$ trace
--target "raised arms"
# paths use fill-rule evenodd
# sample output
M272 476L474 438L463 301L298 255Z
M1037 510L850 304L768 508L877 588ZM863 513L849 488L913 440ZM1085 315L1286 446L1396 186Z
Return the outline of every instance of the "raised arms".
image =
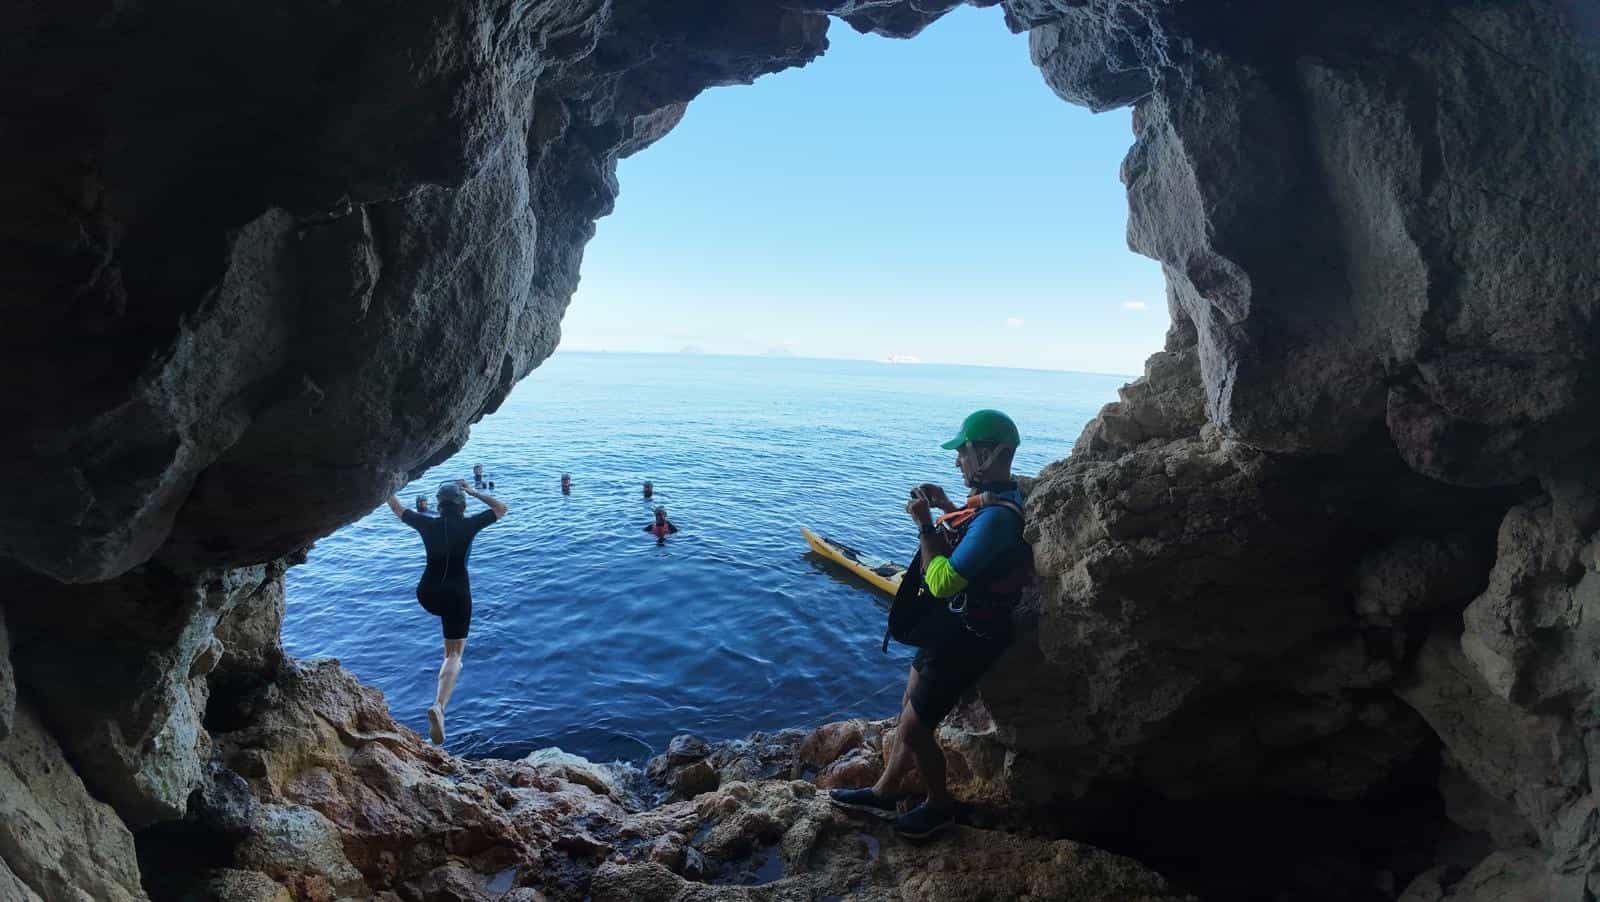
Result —
M494 497L477 491L464 480L458 480L458 485L469 495L485 503L494 513L497 519L503 518L508 511L508 507L503 503Z

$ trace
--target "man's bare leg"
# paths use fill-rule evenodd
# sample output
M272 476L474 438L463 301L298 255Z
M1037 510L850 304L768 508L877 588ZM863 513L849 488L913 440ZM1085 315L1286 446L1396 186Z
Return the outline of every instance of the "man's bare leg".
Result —
M949 802L950 798L946 783L946 765L943 752L938 744L935 730L922 722L908 703L897 729L901 744L911 749L926 788L928 800L937 803Z
M910 696L920 677L913 666L908 677L907 687L902 698L902 707L899 722L896 728L897 743L881 776L871 789L880 798L892 798L891 792L897 786L913 764L917 762L916 753L911 744L906 741L906 726L908 719L915 720L915 713L910 703Z
M462 667L462 659L466 639L445 639L444 644L444 659L439 672L435 702L428 710L431 737L434 743L441 745L445 742L444 714Z

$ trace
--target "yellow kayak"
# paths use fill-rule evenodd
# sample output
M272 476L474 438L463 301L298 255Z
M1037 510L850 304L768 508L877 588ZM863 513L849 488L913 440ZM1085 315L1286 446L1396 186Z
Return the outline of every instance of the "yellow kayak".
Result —
M802 527L802 532L810 548L819 555L841 566L856 576L866 581L876 588L892 596L897 593L905 570L903 566L885 561L874 565L863 559L865 555L855 549Z

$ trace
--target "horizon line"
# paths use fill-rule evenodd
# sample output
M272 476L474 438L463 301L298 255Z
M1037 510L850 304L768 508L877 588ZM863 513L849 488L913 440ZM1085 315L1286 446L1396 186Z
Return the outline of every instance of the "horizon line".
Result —
M1111 377L1135 380L1143 376L1123 373L1038 367L1010 366L998 364L953 363L936 361L896 362L880 358L863 358L839 356L828 357L793 354L748 353L705 351L656 351L625 349L591 348L564 348L559 346L550 355L565 354L627 354L645 356L697 357L729 357L758 359L833 361L875 363L894 366L934 366L1038 372Z

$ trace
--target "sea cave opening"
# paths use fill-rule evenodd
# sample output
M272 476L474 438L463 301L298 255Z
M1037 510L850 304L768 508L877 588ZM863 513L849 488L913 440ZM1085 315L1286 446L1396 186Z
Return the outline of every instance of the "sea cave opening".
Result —
M564 318L561 348L478 425L466 447L401 491L406 505L481 462L512 513L473 545L474 617L447 748L471 756L516 757L549 745L599 760L642 761L680 732L716 740L897 710L906 661L878 650L885 598L807 552L801 526L827 534L882 559L906 561L916 538L901 509L907 486L929 479L959 490L959 477L938 445L972 408L999 407L1014 415L1026 436L1017 471L1030 474L1068 455L1082 427L1136 375L1168 326L1160 266L1126 248L1127 201L1115 174L1132 140L1127 109L1095 114L1056 98L1029 59L1028 37L1007 31L999 10L960 7L908 41L859 34L835 20L827 53L805 67L702 93L665 138L619 165L620 199L585 251L582 282ZM306 564L290 569L284 641L291 655L334 657L383 691L399 719L424 733L438 665L438 623L413 600L421 544L383 507L316 544ZM639 534L655 503L668 507L683 532L659 546Z

